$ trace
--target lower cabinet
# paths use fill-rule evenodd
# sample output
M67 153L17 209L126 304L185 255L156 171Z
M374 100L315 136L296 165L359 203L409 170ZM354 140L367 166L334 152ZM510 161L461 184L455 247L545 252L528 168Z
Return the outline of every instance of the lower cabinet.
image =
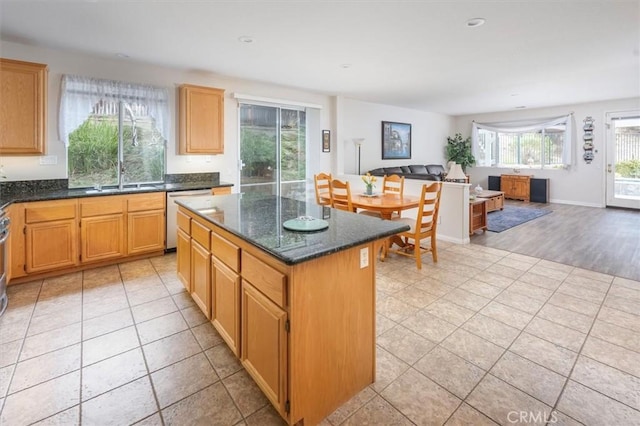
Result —
M190 258L191 271L190 275L191 281L191 295L195 302L209 320L211 317L211 265L209 249L204 247L194 239L191 239L191 253Z
M62 220L47 222L26 224L26 269L27 273L42 272L59 268L75 266L78 262L77 239L77 224L75 219Z
M128 246L127 253L131 255L154 251L163 250L165 246L165 219L164 210L157 210L153 211L128 212Z
M181 229L177 229L177 234L177 274L179 278L188 292L191 293L191 246L190 248L191 240L190 235Z
M213 294L212 309L212 322L214 326L236 356L240 356L240 276L214 256L212 256L212 290Z
M287 312L282 309L259 291L248 282L243 279L242 284L242 339L241 362L267 397L282 416L286 418L288 410L287 403L287 329Z
M81 218L81 261L84 263L105 260L125 256L124 224L124 213L110 215L85 218Z

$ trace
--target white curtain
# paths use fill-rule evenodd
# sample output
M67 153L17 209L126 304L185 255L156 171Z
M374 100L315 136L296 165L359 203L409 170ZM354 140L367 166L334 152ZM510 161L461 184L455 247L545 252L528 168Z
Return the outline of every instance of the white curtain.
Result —
M86 121L95 105L101 101L112 102L120 101L137 104L144 104L148 109L149 115L154 119L158 130L166 141L169 137L170 132L169 95L168 89L145 85L71 75L63 75L62 79L59 118L59 137L67 146L69 134Z
M473 122L472 127L472 152L476 158L480 158L480 151L478 131L481 129L499 133L516 133L537 132L549 127L565 124L565 136L563 144L562 160L564 165L569 166L573 163L572 150L573 133L572 118L572 113L565 116L535 120L487 123L479 123Z

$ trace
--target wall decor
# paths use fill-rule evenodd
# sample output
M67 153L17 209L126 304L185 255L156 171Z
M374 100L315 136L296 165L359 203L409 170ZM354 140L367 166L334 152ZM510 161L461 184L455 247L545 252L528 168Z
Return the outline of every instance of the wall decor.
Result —
M590 164L594 158L593 132L594 128L593 124L595 120L590 116L588 116L583 120L584 124L583 128L584 132L583 138L584 142L583 148L584 150L583 158L587 164Z
M330 152L330 130L322 130L322 152Z
M385 121L382 121L382 159L411 159L411 124Z

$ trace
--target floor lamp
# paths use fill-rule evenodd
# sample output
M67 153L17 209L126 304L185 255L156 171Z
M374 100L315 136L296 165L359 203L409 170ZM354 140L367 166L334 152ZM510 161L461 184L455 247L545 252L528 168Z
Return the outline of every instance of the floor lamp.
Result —
M363 143L365 139L363 138L354 138L353 141L356 146L357 146L358 154L358 175L360 175L361 153L361 146Z

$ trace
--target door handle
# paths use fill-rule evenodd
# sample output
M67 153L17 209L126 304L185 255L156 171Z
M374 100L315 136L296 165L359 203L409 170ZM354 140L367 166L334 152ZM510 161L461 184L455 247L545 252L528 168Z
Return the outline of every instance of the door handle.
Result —
M607 171L608 173L612 173L612 164L608 164L607 167Z

